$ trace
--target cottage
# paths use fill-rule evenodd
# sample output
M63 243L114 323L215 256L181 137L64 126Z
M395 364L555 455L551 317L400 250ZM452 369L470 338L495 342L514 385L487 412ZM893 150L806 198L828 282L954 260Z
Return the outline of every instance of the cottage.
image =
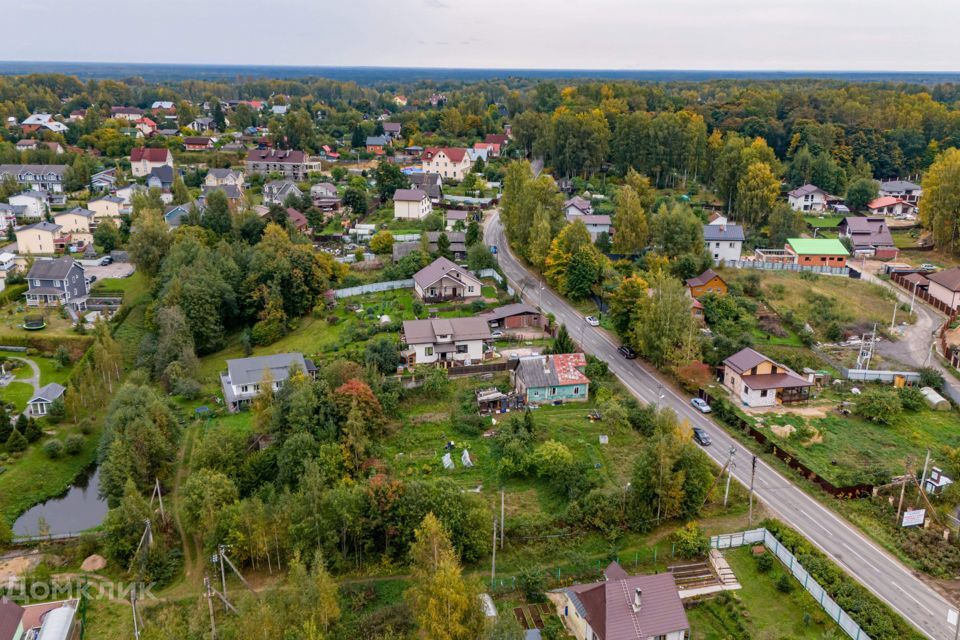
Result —
M198 133L204 133L210 131L216 131L216 125L212 117L196 117L188 126L188 128Z
M590 381L583 372L587 363L585 355L581 353L523 357L511 375L516 392L524 397L527 404L533 405L572 401L584 401L588 399Z
M382 155L385 149L390 143L389 137L385 136L368 136L366 139L366 151L369 153L373 153L377 155Z
M580 196L574 196L563 203L563 211L565 216L568 221L572 221L581 216L593 215L593 208L590 201Z
M690 626L672 573L668 572L652 575L630 576L618 563L613 562L604 571L604 580L557 589L548 593L568 631L579 640L683 640L688 637Z
M204 180L204 185L210 187L214 187L230 185L234 186L242 190L244 182L244 173L230 168L210 168Z
M204 184L201 188L200 202L204 203L211 192L218 191L222 192L226 198L229 206L235 209L243 202L243 191L237 185L229 184L211 187Z
M917 206L894 196L883 196L873 200L866 205L866 207L871 216L892 216L896 218L912 217L916 214Z
M38 390L34 396L27 402L27 413L32 416L36 417L45 416L49 411L50 405L55 401L63 396L65 389L62 385L55 383L49 383Z
M5 203L0 203L0 231L6 231L9 227L16 226L18 217L24 217L25 207L12 205Z
M303 181L307 179L309 172L320 170L320 162L308 156L303 151L293 150L278 150L270 148L249 149L246 159L246 170L247 174L262 173L267 174L277 172L282 174L287 180Z
M112 189L117 180L116 173L116 168L109 168L94 174L91 178L90 186L92 191L103 191Z
M169 149L163 148L156 148L136 147L131 150L130 159L132 175L136 177L144 177L149 175L153 169L163 166L174 167L173 157Z
M291 195L298 199L302 198L303 194L294 182L287 180L277 180L266 183L263 187L263 202L268 205L273 204L282 205Z
M52 114L42 113L35 113L28 117L21 123L21 127L24 134L31 134L43 129L51 131L55 133L64 133L68 131L69 127L53 118Z
M489 158L495 158L500 156L500 145L496 143L486 142L478 142L474 144L474 150L485 152Z
M169 191L172 187L175 177L174 171L173 167L166 165L155 167L148 174L146 182L148 188L153 189L158 189L162 191Z
M909 181L903 180L892 180L890 181L881 181L879 187L879 195L882 197L891 197L902 200L907 203L916 206L922 196L922 186Z
M407 175L413 188L425 191L433 204L439 204L443 197L442 177L439 173L421 172L414 172Z
M473 164L466 148L447 147L443 148L429 147L424 150L422 158L422 171L436 173L447 179L461 181L470 171Z
M827 193L815 185L810 184L806 184L787 193L789 206L794 210L799 211L821 212L825 210L827 205Z
M110 117L114 119L121 119L133 122L141 119L144 115L144 110L135 107L123 106L112 106L111 108Z
M818 238L814 239L802 238L791 238L786 241L785 250L790 262L803 266L816 266L823 267L844 268L849 253L842 243L837 239Z
M708 269L699 275L686 281L691 297L698 300L703 296L710 293L720 296L727 294L728 288L724 280L715 272L711 269Z
M504 329L513 329L532 328L542 329L545 325L545 318L536 308L524 303L512 303L479 314L489 323L491 328Z
M396 139L400 137L402 129L402 124L394 122L384 122L383 127L385 135L386 135L392 139Z
M401 341L406 347L400 352L408 366L434 363L448 366L457 364L464 365L482 361L484 357L484 343L492 338L488 324L482 317L462 317L460 318L436 318L420 320L408 320L403 322Z
M439 239L442 233L447 236L449 244L449 250L455 261L466 261L467 249L465 242L465 233L461 232L452 231L450 232L427 232L428 249L430 253L436 253L439 249ZM415 251L420 250L421 246L421 241L404 242L394 243L392 253L393 260L397 261Z
M285 353L279 354L227 360L227 371L220 374L222 388L226 405L229 411L236 412L253 401L260 392L262 384L269 384L274 391L279 390L290 376L292 371L298 371L307 376L314 377L317 369L313 362L299 353Z
M944 304L952 310L956 310L960 309L960 267L954 267L952 268L928 274L926 277L929 282L928 292L931 296Z
M763 407L807 400L812 383L784 365L776 362L751 348L746 348L725 359L723 365L723 383L740 402L749 407Z
M194 207L201 216L204 208L202 203L196 201L188 204L170 205L165 207L163 216L166 223L171 229L176 228L182 225L190 215Z
M481 297L482 284L480 280L467 270L461 267L444 257L440 257L426 267L417 272L413 277L416 293L420 299L426 302L437 302L449 300L466 300Z
M183 138L184 149L187 151L201 151L212 150L214 147L214 142L213 138L206 136L188 136Z
M891 234L884 219L876 217L868 217L850 216L843 219L839 226L840 235L849 239L855 256L867 256L879 259L894 259L898 258L899 250L895 245Z
M12 196L8 199L9 205L19 208L24 218L38 220L45 217L49 209L49 198L47 192L43 191L25 191Z
M419 189L397 189L394 193L393 197L394 203L394 215L395 219L410 219L421 220L432 213L432 204L429 198L425 192Z
M27 275L28 290L25 294L27 305L32 307L69 305L78 309L86 307L87 287L83 268L69 256L57 259L36 261Z
M742 246L745 239L744 230L740 225L726 223L726 219L721 216L724 222L720 223L713 222L703 227L704 242L708 253L713 257L714 263L722 265L729 261L739 261L741 257Z
M60 225L44 221L20 228L15 231L18 253L25 255L52 255L56 252L58 243L62 235L62 229Z
M612 223L610 215L600 214L598 215L589 215L579 216L577 219L581 221L585 226L590 236L592 241L596 242L599 236L604 233L610 236L612 233Z
M78 207L67 211L61 212L53 216L54 223L62 227L61 233L70 235L74 241L86 244L93 242L93 231L95 227L95 212Z
M451 209L444 212L445 220L445 227L447 231L452 231L456 228L461 231L466 228L468 222L469 212L465 210L455 210Z

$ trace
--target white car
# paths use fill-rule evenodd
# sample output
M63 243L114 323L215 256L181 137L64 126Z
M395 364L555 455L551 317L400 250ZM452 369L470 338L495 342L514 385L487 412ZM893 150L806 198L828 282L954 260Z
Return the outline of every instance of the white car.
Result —
M590 326L594 326L595 327L600 326L600 322L596 317L592 316L588 316L584 319Z
M491 337L495 339L497 339L502 338L504 334L501 330L495 330L491 332Z
M694 398L691 400L691 404L702 413L710 413L712 409L708 403L704 400L700 398Z

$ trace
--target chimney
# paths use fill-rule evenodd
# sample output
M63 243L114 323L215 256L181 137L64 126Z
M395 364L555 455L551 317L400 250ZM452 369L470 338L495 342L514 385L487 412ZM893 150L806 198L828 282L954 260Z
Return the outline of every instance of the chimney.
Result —
M634 613L638 613L641 609L642 599L642 590L636 587L633 604L632 606Z

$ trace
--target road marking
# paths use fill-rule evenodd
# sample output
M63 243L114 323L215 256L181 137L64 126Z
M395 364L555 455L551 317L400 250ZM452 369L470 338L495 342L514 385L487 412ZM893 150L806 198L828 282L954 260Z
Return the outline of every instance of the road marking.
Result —
M901 586L893 582L893 586L894 586L912 600L919 606L932 616L936 617L936 614L928 608L922 603Z
M871 562L865 558L846 543L842 542L841 544L851 553L857 557L863 562L877 573L881 573L879 569Z

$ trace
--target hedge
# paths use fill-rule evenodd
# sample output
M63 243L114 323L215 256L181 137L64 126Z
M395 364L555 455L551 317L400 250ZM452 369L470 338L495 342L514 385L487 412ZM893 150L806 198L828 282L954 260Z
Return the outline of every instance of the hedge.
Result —
M27 290L28 286L25 284L19 284L15 285L8 285L0 294L0 305L4 304L10 301L19 300Z
M0 335L0 346L12 346L32 348L43 354L53 354L59 346L63 345L69 350L73 359L80 357L88 348L93 341L93 336L47 336L36 334L38 335Z
M873 640L924 640L925 636L913 628L899 615L865 588L854 580L797 532L776 519L769 519L762 522L760 526L764 527L795 555L804 568Z

